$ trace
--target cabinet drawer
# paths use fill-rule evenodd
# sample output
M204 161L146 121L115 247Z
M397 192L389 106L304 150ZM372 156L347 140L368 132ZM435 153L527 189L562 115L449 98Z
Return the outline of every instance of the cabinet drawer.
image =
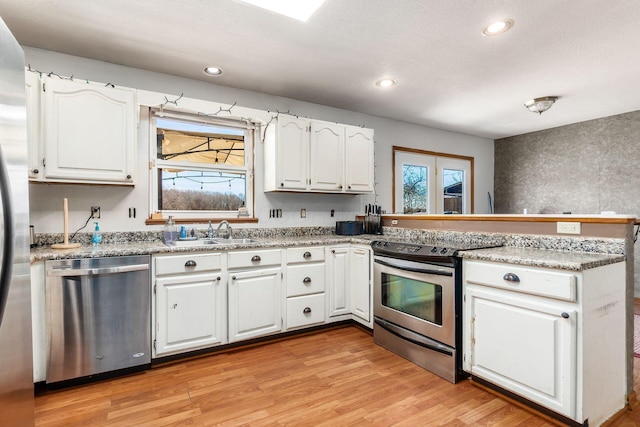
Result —
M325 266L324 262L319 264L302 264L287 267L287 296L306 295L325 291Z
M154 258L155 274L157 276L162 275L200 272L216 270L220 270L222 265L222 253L204 254L199 254L180 255L170 256L159 256Z
M512 265L472 261L465 261L463 268L465 282L478 284L530 294L569 301L576 301L576 285L577 279L575 274L558 270L543 269L528 267L520 267Z
M287 249L287 263L312 262L321 261L325 260L325 252L324 247L304 247L302 248L291 248Z
M309 325L319 323L323 323L325 320L325 297L324 292L320 294L308 295L289 298L287 300L287 328L291 328Z
M229 252L228 266L230 269L235 268L252 267L261 266L276 265L281 264L281 250L252 250L248 251Z

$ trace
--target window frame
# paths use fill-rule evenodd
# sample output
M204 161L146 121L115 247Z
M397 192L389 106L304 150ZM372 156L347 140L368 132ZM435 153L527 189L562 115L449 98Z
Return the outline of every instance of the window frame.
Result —
M443 185L441 181L442 171L444 168L451 169L451 165L454 165L460 161L469 161L469 177L465 176L463 182L463 186L468 188L468 193L469 201L465 202L463 197L463 208L468 204L469 210L468 214L474 214L474 157L403 147L393 145L392 148L392 212L396 213L400 208L404 211L401 200L399 207L397 201L400 200L396 192L402 192L402 170L396 170L396 165L398 158L418 158L422 157L424 161L418 165L424 165L429 167L428 178L428 207L434 206L436 212L427 212L419 214L439 215L443 215L442 209L443 205L440 200L443 199ZM440 165L437 159L441 160ZM397 186L400 181L400 187ZM398 212L400 215L404 212Z
M149 108L149 200L150 212L154 212L162 215L162 217L173 216L176 221L185 220L189 222L206 222L210 220L231 220L236 218L248 222L254 220L255 184L254 176L255 146L260 134L259 124L246 120L224 118L199 115L154 108ZM158 201L160 188L158 176L159 170L164 168L180 168L195 171L241 173L245 173L245 207L249 216L240 216L239 210L214 211L210 210L193 211L189 210L160 210ZM199 124L204 124L244 130L244 166L238 166L219 164L210 167L205 164L182 161L161 160L157 158L157 131L156 118L164 118Z

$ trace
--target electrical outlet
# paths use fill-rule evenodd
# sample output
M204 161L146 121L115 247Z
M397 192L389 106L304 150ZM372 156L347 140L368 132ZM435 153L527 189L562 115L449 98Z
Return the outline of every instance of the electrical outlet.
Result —
M301 209L300 212L300 217L302 218L306 218L306 209Z
M92 206L91 209L91 218L100 218L100 207L98 206Z
M398 220L394 219L391 221L392 226L393 225L397 225L398 224Z
M580 234L581 232L581 223L577 222L557 222L557 233L568 234Z

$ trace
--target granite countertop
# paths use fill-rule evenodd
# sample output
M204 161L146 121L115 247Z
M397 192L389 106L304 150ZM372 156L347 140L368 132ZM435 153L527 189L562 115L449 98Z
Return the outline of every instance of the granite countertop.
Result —
M248 243L220 244L205 244L197 246L170 247L159 241L146 241L126 243L110 243L93 246L88 244L72 249L53 249L49 246L42 246L31 249L30 258L31 262L60 259L83 258L135 255L205 252L244 249L255 249L321 245L347 244L351 243L369 245L376 236L372 235L347 236L335 235L310 235L308 236L284 236L265 238L256 238L257 242Z
M608 254L576 252L504 246L495 248L473 250L460 252L460 256L465 259L497 262L531 266L576 271L581 271L606 265L625 261L625 256L621 254Z
M51 236L46 245L31 249L31 262L60 259L156 254L167 254L293 247L321 245L354 244L368 245L374 240L384 240L404 242L425 243L441 239L449 242L468 243L495 244L504 246L485 249L461 251L460 256L466 259L471 259L567 270L580 271L600 266L624 261L624 239L615 239L569 238L554 236L539 236L505 235L485 233L404 229L387 229L385 235L361 235L353 236L335 235L326 227L294 229L269 229L251 230L251 234L241 232L237 232L257 241L249 243L238 243L204 244L196 246L186 246L168 247L159 240L160 235L151 233L115 233L107 242L95 247L90 244L88 238L80 248L60 250L52 249L50 243L57 241L58 236Z

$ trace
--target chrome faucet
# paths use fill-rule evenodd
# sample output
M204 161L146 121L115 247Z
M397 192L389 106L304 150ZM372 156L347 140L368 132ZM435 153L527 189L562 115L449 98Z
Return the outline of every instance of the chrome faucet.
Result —
M208 239L212 239L214 236L214 231L212 226L211 221L208 222L207 237Z
M228 239L232 239L232 229L230 225L227 220L222 220L218 226L217 229L218 231L225 224L228 231Z

